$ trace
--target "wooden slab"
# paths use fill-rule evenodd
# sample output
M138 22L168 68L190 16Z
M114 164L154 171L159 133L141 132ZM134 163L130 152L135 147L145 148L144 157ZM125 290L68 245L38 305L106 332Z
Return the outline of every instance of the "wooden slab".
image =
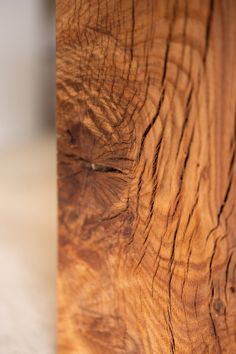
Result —
M58 279L59 305L58 333L60 354L139 354L236 353L236 286L235 282L236 250L236 180L235 175L236 113L236 2L232 0L168 0L57 0L57 112L58 153L59 231L59 275Z

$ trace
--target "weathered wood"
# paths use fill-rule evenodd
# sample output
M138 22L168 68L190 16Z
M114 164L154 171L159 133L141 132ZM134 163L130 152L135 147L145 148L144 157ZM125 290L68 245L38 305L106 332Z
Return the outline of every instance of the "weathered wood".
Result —
M57 0L57 106L59 198L59 354L174 353L236 353L236 287L235 280L236 210L235 205L236 189L235 166L236 124L235 118L236 106L236 2L232 0L83 0Z

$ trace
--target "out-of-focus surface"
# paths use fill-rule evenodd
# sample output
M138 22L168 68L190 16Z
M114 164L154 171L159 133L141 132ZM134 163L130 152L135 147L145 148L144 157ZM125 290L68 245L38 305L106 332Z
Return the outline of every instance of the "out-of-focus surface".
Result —
M1 165L5 167L1 169L0 186L1 201L0 206L0 283L1 287L0 294L0 353L7 354L50 354L55 353L55 302L56 256L56 195L55 150L54 137L50 135L44 135L24 144L20 147L11 149L0 153Z
M54 2L49 0L9 0L0 2L0 147L0 160L1 164L0 179L0 354L55 354L56 302L56 233L57 212L56 197L56 154L54 126L55 68L54 53Z
M54 40L54 10L53 6L49 7L50 0L23 0L19 1L11 0L0 1L0 100L0 149L3 145L10 144L14 144L42 131L45 127L49 125L53 114L54 100L54 80L53 80L55 68L54 61L55 51Z

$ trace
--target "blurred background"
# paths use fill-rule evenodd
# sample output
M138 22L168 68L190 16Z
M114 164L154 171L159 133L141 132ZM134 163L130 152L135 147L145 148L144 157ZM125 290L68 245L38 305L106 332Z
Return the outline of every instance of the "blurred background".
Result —
M55 122L55 2L50 0L0 0L0 163L1 167L0 176L0 354L55 354L56 282L57 211L56 192L56 157Z

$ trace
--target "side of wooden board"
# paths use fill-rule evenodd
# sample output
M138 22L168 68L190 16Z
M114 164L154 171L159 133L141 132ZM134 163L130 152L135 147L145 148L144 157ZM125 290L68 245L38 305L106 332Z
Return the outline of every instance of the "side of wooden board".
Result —
M235 168L236 134L236 1L229 0L57 0L57 111L59 216L58 337L60 354L141 354L236 353L236 172Z

